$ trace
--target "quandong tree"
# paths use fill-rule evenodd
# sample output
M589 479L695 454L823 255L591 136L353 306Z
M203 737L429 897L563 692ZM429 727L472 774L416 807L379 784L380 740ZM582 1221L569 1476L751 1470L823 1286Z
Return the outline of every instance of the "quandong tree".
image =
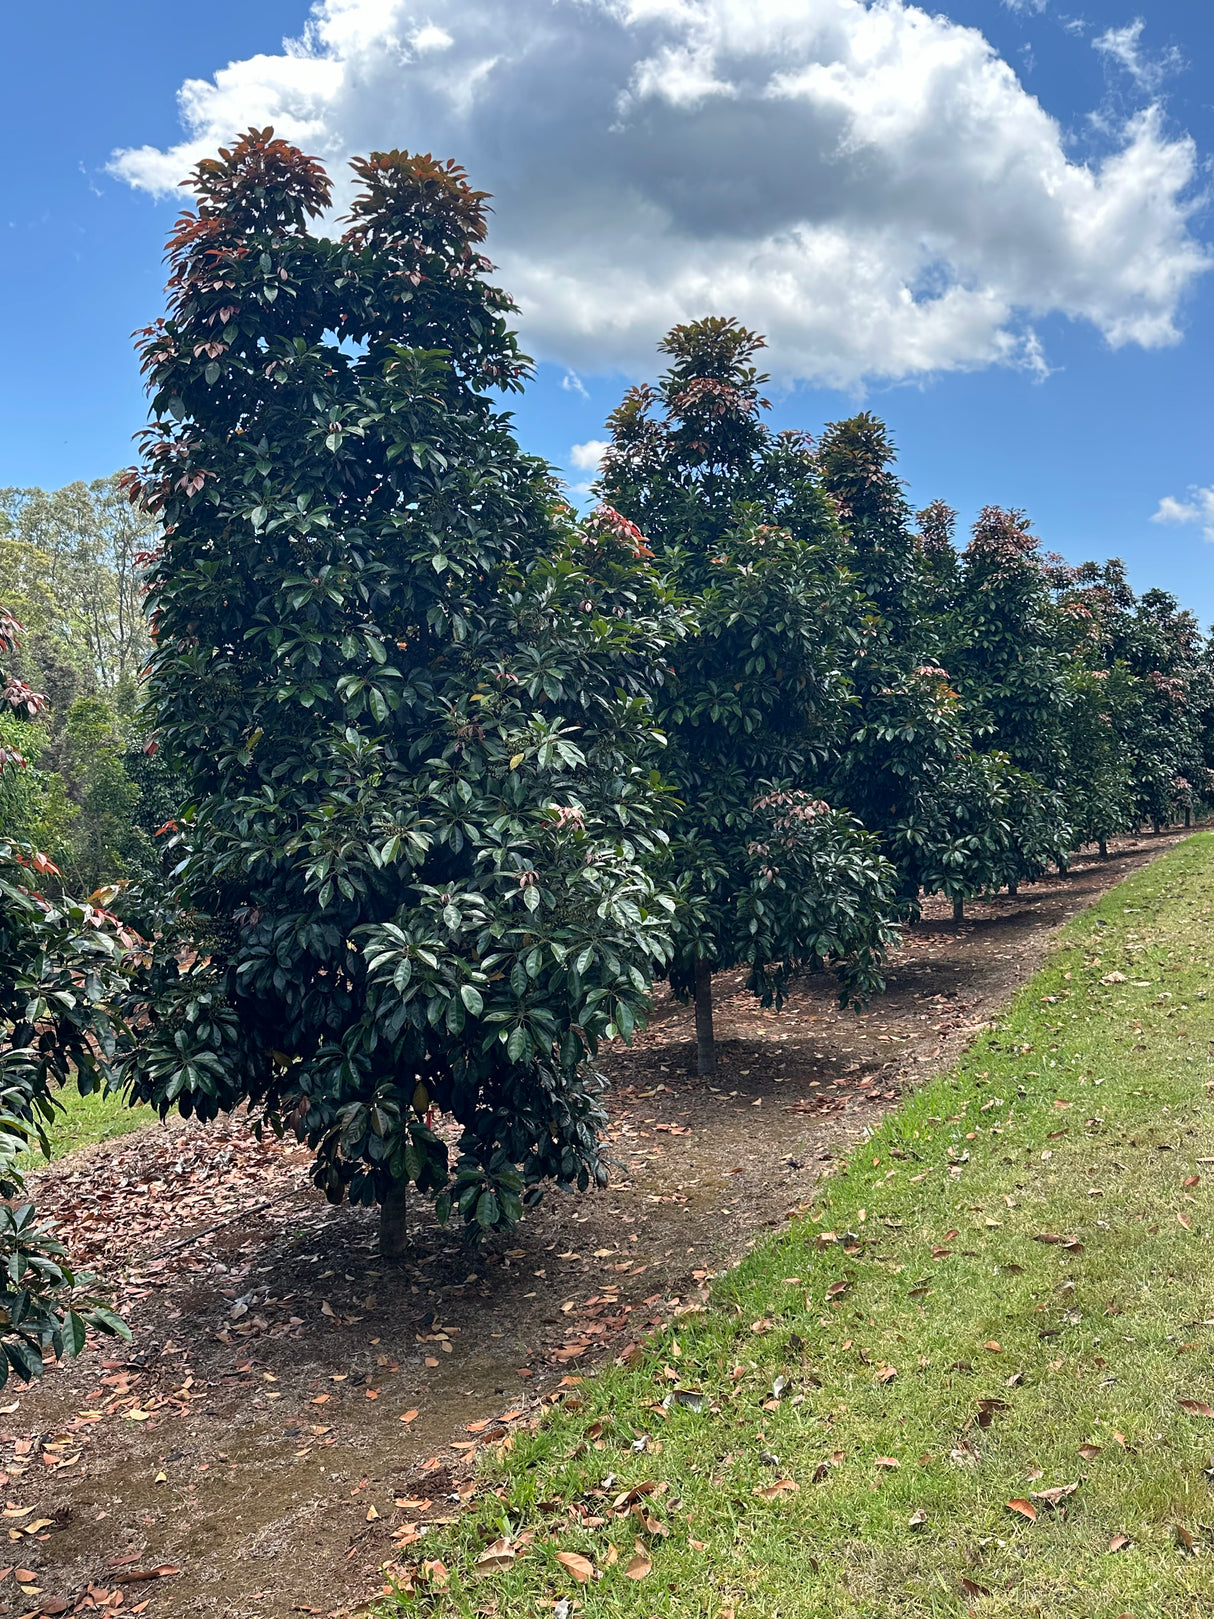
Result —
M153 418L131 495L161 518L165 539L149 580L155 642L146 689L158 740L184 772L189 801L179 823L182 950L162 950L132 991L144 1010L141 1042L124 1069L131 1096L207 1119L239 1105L315 1150L314 1179L330 1199L379 1204L384 1249L403 1246L405 1189L411 1183L479 1230L510 1224L547 1181L583 1187L601 1179L598 1045L644 1019L650 975L669 964L671 901L648 874L662 838L649 687L678 628L634 530L611 514L580 530L541 463L522 455L490 391L518 389L529 367L508 324L511 300L487 280L485 200L456 165L398 151L355 161L358 190L340 237L312 228L331 200L323 168L268 130L251 132L193 173L194 196L169 245L168 315L142 336ZM435 1106L459 1122L458 1163L431 1124Z
M863 633L863 609L831 510L818 485L811 447L801 433L774 433L764 421L763 377L753 362L764 340L728 319L710 318L673 329L658 347L672 362L656 386L633 389L614 413L599 487L608 502L641 528L660 568L693 611L693 629L670 653L671 677L657 697L657 714L670 742L663 766L680 804L670 848L682 903L670 977L675 994L695 996L699 1072L715 1068L711 978L716 970L744 966L749 987L766 1004L779 1003L792 973L833 966L845 1001L864 1000L881 986L884 958L897 933L892 920L892 873L872 834L821 796L820 783L848 722L849 688L845 673Z

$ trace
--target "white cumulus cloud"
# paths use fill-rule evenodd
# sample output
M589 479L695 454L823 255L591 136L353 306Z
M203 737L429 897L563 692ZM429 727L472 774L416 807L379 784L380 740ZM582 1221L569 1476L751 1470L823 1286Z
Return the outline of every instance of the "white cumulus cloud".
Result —
M1188 492L1188 499L1182 500L1170 495L1163 497L1151 521L1160 524L1189 525L1201 525L1205 540L1214 541L1214 486L1202 487L1193 486Z
M570 451L570 464L579 470L598 471L602 458L608 447L607 440L593 440L573 445Z
M195 161L250 124L269 124L323 158L337 174L348 155L397 145L457 158L494 198L491 250L522 309L524 342L537 356L586 373L651 370L656 339L673 323L712 313L733 313L770 335L769 365L779 378L842 385L1002 363L1044 369L1032 322L1054 313L1092 324L1112 345L1176 342L1183 296L1210 261L1189 223L1197 152L1149 107L1127 121L1098 161L1070 157L1062 130L978 31L898 0L497 0L446 0L439 13L403 0L319 0L300 39L182 85L179 107L186 139L168 151L145 146L115 154L114 171L151 192L169 191Z

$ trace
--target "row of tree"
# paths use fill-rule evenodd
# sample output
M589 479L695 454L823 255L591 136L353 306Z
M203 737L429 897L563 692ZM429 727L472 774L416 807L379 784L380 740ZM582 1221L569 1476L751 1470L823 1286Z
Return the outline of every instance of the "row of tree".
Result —
M1214 744L1214 662L1194 620L1161 592L1135 598L1118 563L1074 569L1042 553L1022 513L987 508L961 551L947 506L909 509L884 426L867 413L828 427L818 440L769 426L756 335L722 317L675 328L660 345L669 365L658 384L632 389L613 416L593 514L579 518L545 465L521 451L499 400L527 379L505 295L487 280L485 201L456 165L395 151L355 162L358 189L342 235L313 227L331 200L323 168L268 131L253 131L195 172L196 198L171 238L168 313L142 336L154 420L128 494L162 539L143 571L153 635L140 719L176 802L161 893L135 886L116 902L150 937L126 956L125 987L112 1017L110 1079L134 1099L208 1119L238 1106L310 1144L326 1195L381 1205L385 1247L400 1246L410 1183L480 1230L511 1223L544 1186L602 1183L600 1046L642 1024L655 979L696 1000L699 1065L712 1067L711 976L740 966L763 1003L779 1002L793 974L830 967L849 1003L879 991L886 955L925 894L965 899L1021 884L1133 825L1191 815L1207 797ZM431 1122L437 1107L462 1128L457 1163Z

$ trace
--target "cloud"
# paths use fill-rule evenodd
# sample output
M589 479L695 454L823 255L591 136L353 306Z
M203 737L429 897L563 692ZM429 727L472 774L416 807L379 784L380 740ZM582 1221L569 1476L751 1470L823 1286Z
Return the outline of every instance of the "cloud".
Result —
M1214 486L1204 487L1192 486L1188 492L1190 499L1183 501L1169 495L1162 498L1158 508L1151 518L1152 523L1179 525L1202 525L1204 539L1214 542Z
M1170 46L1155 57L1150 57L1142 50L1142 36L1145 26L1144 18L1138 18L1133 22L1121 27L1111 27L1092 41L1093 48L1128 72L1139 88L1149 92L1156 92L1167 77L1184 66L1184 58L1176 47Z
M590 440L584 443L572 445L570 452L570 464L579 470L598 471L602 458L608 447L608 442L604 440Z
M589 400L589 394L577 372L569 371L562 377L561 386L564 391L577 393L582 399Z
M399 145L456 157L495 199L491 246L503 282L519 300L528 352L583 373L651 371L656 340L671 324L713 312L736 314L771 337L768 365L780 381L807 380L842 387L1001 363L1039 374L1045 362L1031 324L1053 314L1092 324L1110 344L1155 347L1177 341L1182 298L1210 261L1189 227L1197 151L1148 108L1117 128L1101 159L1085 165L1068 157L1063 132L978 31L897 0L587 0L444 0L441 29L409 0L319 0L301 38L183 85L178 98L186 139L166 152L150 146L116 153L112 168L134 185L163 194L201 157L251 123L269 125L323 157L337 175L349 154Z
M585 496L590 494L594 478L597 474L604 454L608 447L608 441L593 439L583 443L571 445L568 465L591 475L584 480L570 485L572 493Z

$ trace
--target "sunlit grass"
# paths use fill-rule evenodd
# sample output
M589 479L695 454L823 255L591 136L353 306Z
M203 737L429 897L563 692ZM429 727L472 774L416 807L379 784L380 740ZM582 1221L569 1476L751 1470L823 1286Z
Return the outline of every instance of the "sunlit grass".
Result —
M1214 1577L1214 1418L1181 1407L1182 1399L1214 1406L1214 1294L1209 1245L1214 1114L1207 1092L1214 1028L1208 960L1214 900L1214 837L1202 834L1131 878L1065 929L1062 947L958 1068L915 1093L824 1187L813 1208L717 1283L709 1311L671 1321L636 1364L593 1377L486 1470L481 1497L452 1530L430 1531L400 1561L404 1610L436 1615L549 1614L560 1600L585 1619L875 1619L941 1616L1171 1619L1211 1612ZM512 1565L477 1579L472 1566L488 1542L533 1531ZM557 1553L582 1553L597 1576L579 1585ZM637 1511L613 1505L630 1486L653 1482ZM625 1573L639 1541L653 1570L638 1581ZM1078 1485L1054 1510L1037 1492ZM446 1584L416 1567L438 1557L448 1570ZM675 1388L704 1394L683 1404L663 1405ZM1026 1500L1035 1522L1007 1505Z
M155 1120L157 1114L146 1106L129 1107L116 1095L81 1095L73 1089L66 1088L55 1094L63 1106L48 1129L52 1158L58 1159L83 1148L119 1137ZM21 1165L28 1170L36 1169L46 1161L39 1150L22 1156Z

